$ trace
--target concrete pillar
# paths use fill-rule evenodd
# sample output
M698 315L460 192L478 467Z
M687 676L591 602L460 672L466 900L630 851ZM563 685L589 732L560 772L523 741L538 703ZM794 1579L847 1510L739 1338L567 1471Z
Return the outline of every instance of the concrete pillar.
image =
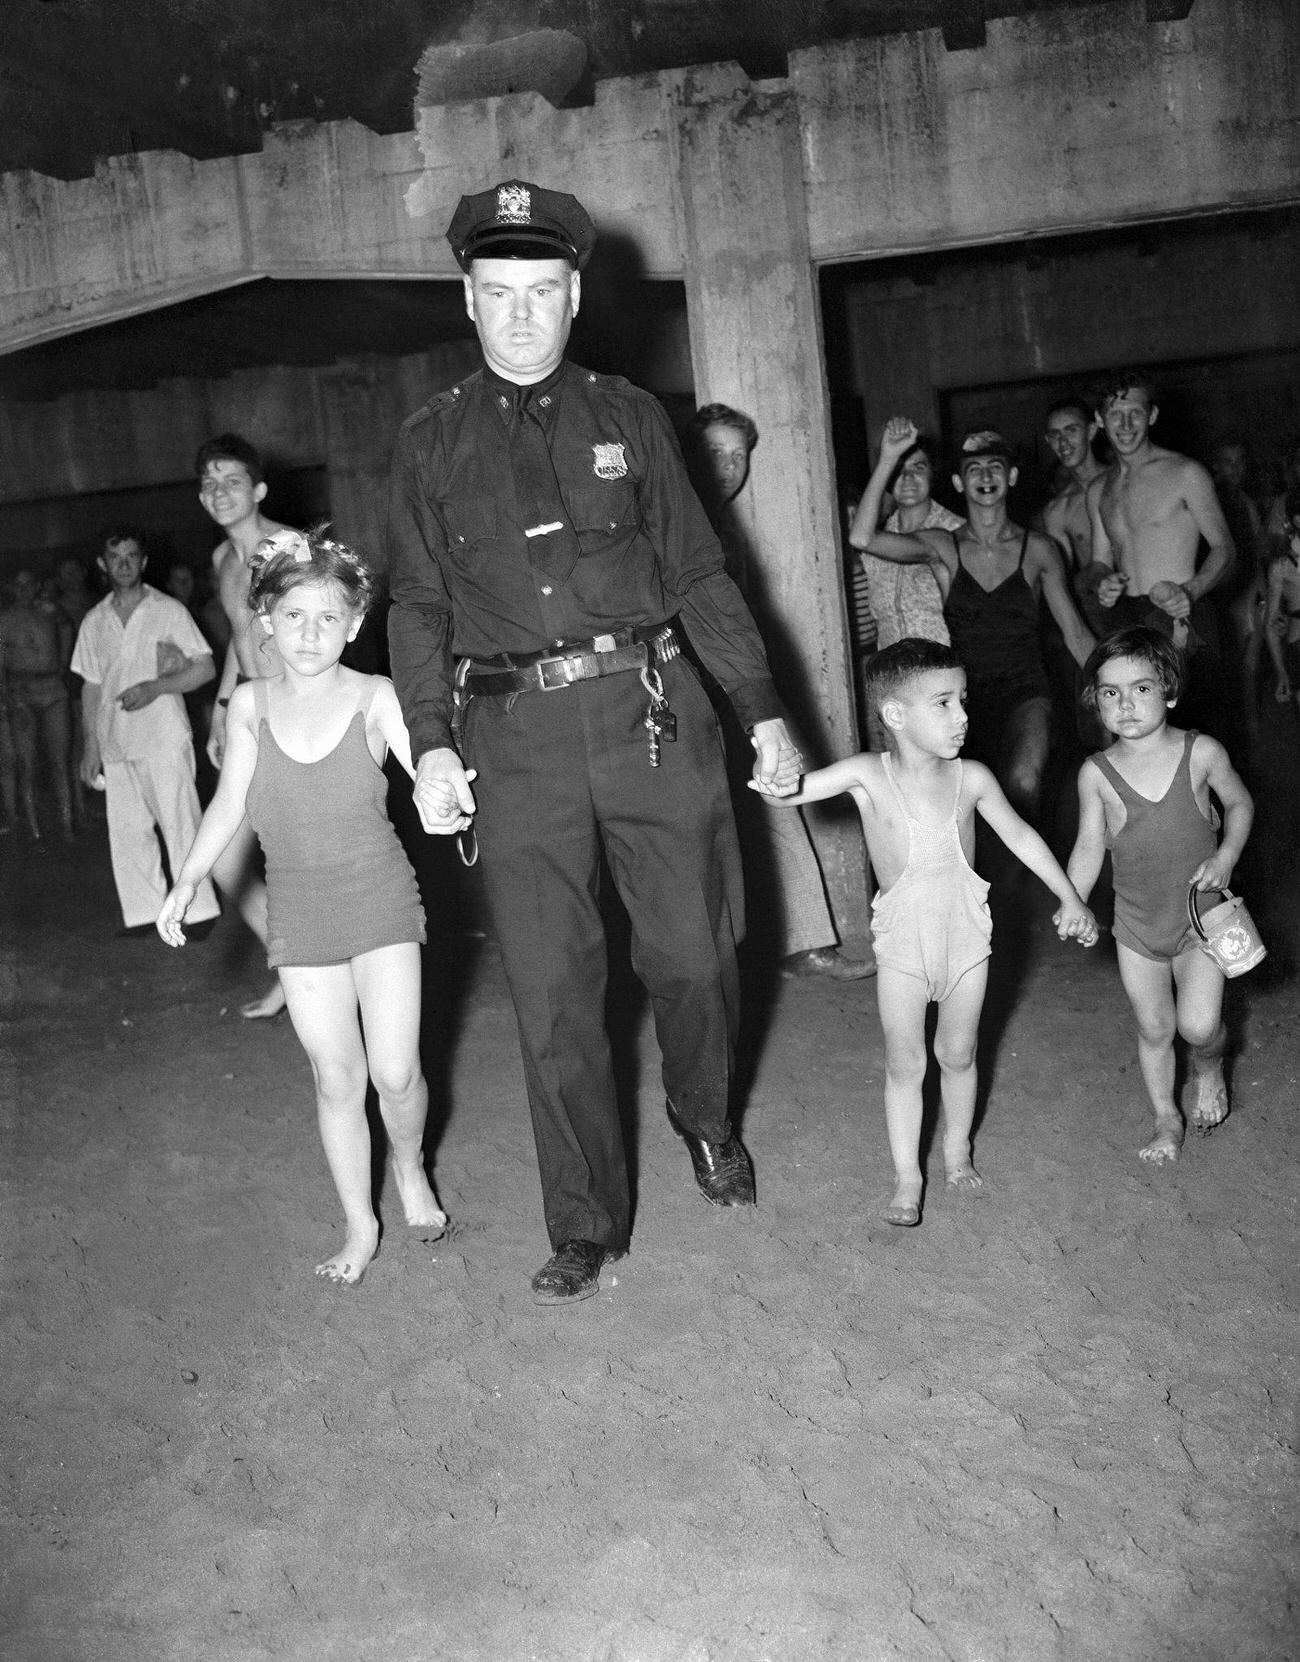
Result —
M732 66L719 66L682 82L674 145L685 258L687 304L697 402L723 401L751 414L761 430L748 489L737 505L742 533L749 547L747 585L765 634L780 688L808 748L820 763L857 749L842 565L816 277L810 253L798 110L788 91L755 91ZM867 931L866 859L856 815L831 810L813 827L832 908L842 935L861 935Z

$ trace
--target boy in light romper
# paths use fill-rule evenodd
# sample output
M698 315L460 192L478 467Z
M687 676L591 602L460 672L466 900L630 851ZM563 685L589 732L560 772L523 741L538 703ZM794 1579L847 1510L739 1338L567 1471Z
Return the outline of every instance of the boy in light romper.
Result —
M885 1042L885 1111L897 1185L884 1215L887 1222L904 1227L919 1224L923 1179L919 1158L923 1082L927 1067L926 1014L930 1001L940 1005L934 1050L942 1074L943 1152L947 1188L970 1191L983 1183L973 1164L970 1141L976 1093L976 1039L986 985L991 932L986 883L971 867L976 810L1006 846L1053 891L1061 903L1053 918L1059 936L1091 946L1099 936L1094 918L1040 836L1015 813L989 768L957 759L966 733L965 673L950 646L908 637L876 655L869 673L868 692L888 735L888 752L859 754L805 776L798 794L771 800L779 805L817 801L848 792L858 807L879 891L873 909L878 1001Z

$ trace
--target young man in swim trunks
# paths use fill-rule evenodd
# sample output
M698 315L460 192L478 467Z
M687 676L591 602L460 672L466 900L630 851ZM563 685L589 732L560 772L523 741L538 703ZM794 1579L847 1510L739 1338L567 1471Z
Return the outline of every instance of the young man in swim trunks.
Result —
M966 734L965 675L951 647L910 637L881 652L870 666L870 691L890 739L888 752L860 754L805 776L798 794L772 801L797 804L849 793L859 809L872 866L881 885L873 909L878 1001L886 1050L885 1111L897 1182L884 1219L904 1228L919 1223L923 1181L919 1157L923 1083L927 1068L926 1017L929 1002L939 1003L934 1049L941 1070L946 1187L971 1192L983 1183L972 1162L971 1135L976 1093L976 1040L986 985L991 933L987 883L971 868L976 810L1014 855L1041 879L1061 902L1053 918L1059 936L1091 946L1099 935L1094 919L1041 837L1015 813L988 767L958 759Z
M214 767L220 768L224 750L226 712L232 692L239 682L274 675L281 669L278 652L248 606L252 558L263 540L286 528L260 512L267 490L261 459L254 447L237 434L225 433L206 441L196 456L200 502L209 516L227 535L213 552L213 580L231 631L211 718L206 750ZM213 879L223 896L230 900L264 947L267 939L266 888L256 869L256 837L246 822L213 868ZM265 996L241 1005L241 1015L250 1019L274 1017L286 1006L278 975Z
M1201 893L1207 907L1218 903L1244 847L1253 819L1252 799L1217 739L1167 725L1183 686L1183 656L1162 631L1139 626L1112 634L1096 648L1085 668L1085 697L1115 742L1083 763L1079 778L1080 825L1067 870L1082 897L1090 896L1108 847L1111 851L1115 896L1114 928L1121 980L1137 1021L1140 1069L1155 1115L1155 1136L1140 1150L1140 1158L1158 1166L1178 1159L1185 1128L1175 1097L1175 1034L1187 1043L1196 1094L1190 1123L1206 1133L1227 1117L1228 1103L1223 1067L1226 1034L1221 1015L1225 976L1215 961L1201 950L1187 916L1189 886ZM1223 836L1219 843L1211 789L1224 809Z
M1110 615L1110 631L1135 626L1155 627L1166 633L1188 658L1182 715L1193 725L1216 733L1224 726L1225 702L1220 695L1223 673L1216 620L1206 597L1229 573L1235 558L1233 541L1208 471L1193 459L1157 446L1150 436L1160 414L1153 384L1139 373L1121 369L1102 385L1097 411L1115 455L1115 461L1087 489L1097 601ZM1208 551L1197 563L1202 540Z

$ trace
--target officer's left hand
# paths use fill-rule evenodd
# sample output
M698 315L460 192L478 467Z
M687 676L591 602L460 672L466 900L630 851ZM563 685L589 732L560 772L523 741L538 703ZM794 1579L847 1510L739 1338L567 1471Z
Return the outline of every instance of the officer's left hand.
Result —
M760 790L769 794L783 796L792 794L797 790L803 766L803 758L789 736L783 719L770 719L756 724L751 731L751 741L757 754L752 777Z

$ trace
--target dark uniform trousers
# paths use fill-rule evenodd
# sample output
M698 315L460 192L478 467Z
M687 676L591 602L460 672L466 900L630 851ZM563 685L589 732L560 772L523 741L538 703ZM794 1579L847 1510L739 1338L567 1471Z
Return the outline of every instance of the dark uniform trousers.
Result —
M554 690L471 698L465 717L463 755L474 769L481 871L517 1017L551 1244L577 1237L622 1249L630 1233L628 1175L606 1026L607 941L598 899L601 850L630 919L633 967L651 997L667 1095L684 1128L711 1141L725 1140L739 1009L736 945L743 933L743 893L739 855L716 718L694 672L680 656L660 668L680 737L662 746L662 764L650 767L644 721L648 697L635 670Z

